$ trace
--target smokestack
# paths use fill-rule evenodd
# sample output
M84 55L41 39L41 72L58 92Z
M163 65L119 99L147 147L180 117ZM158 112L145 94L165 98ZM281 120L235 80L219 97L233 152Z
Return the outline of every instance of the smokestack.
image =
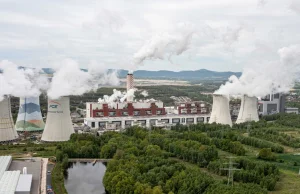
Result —
M54 100L48 99L48 110L46 124L41 140L44 141L52 142L67 141L70 139L70 135L75 132L74 131L70 115L70 101L69 97L61 97L60 99Z
M16 130L15 129L13 120L11 112L11 107L10 98L8 97L4 97L4 100L0 102L0 142L3 142L15 140L19 137Z
M209 123L216 123L228 125L232 126L232 123L230 115L229 106L229 100L226 96L218 94L213 94L213 105L211 114L210 118Z
M41 112L40 105L39 97L31 97L29 98L20 98L20 102L19 111L16 123L16 130L24 132L25 131L40 131L44 130L45 124L43 120Z
M129 91L130 90L134 88L134 80L133 73L128 73L127 76L127 94ZM131 96L127 96L127 102L131 102L133 101L133 97Z
M258 105L258 101L256 97L250 97L246 95L242 96L241 105L238 117L236 123L241 123L251 121L257 121L259 120L257 107Z

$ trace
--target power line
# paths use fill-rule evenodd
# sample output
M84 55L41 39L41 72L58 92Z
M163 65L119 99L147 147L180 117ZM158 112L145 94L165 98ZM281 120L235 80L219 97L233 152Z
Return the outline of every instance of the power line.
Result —
M228 168L221 168L219 169L228 171L228 181L227 185L230 185L230 183L233 187L234 180L233 182L234 178L234 172L242 169L238 169L233 166L239 163L236 163L232 162L232 159L237 157L226 157L229 158L229 163L225 163L223 164L228 165Z

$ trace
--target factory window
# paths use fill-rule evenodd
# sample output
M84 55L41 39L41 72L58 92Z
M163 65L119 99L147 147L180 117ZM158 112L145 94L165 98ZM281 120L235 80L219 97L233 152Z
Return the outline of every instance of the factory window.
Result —
M172 121L172 123L180 123L180 118L173 118Z
M152 114L151 110L147 110L149 111L146 111L146 115L151 115Z
M207 123L208 121L209 123L210 117L207 117L206 121L207 119Z
M186 119L187 123L193 123L194 122L194 118L188 118Z
M263 104L259 104L258 107L259 105L259 112L263 112Z
M130 120L126 120L125 123L125 125L132 125L130 124L134 121Z
M182 118L182 123L185 123L185 118Z
M201 113L206 113L207 111L207 109L205 108L201 108Z
M116 112L112 111L110 113L109 111L109 116L116 116Z
M140 115L140 111L134 111L134 116L136 116Z
M277 112L277 104L267 104L267 112L269 113L273 113Z
M161 110L157 110L156 113L158 115L162 114L162 111Z
M103 112L96 112L96 116L103 116Z
M198 123L204 122L204 117L198 117L197 120Z
M95 128L95 122L91 122L91 128Z
M123 111L125 112L122 112L123 117L124 116L128 116L128 112L127 111Z
M116 126L121 126L121 121L112 121L113 124L116 124Z
M161 122L169 123L169 119L161 119Z
M104 127L106 124L106 122L99 122L99 127Z
M147 125L146 124L146 120L138 120L139 123L143 126Z
M187 109L181 109L181 114L187 114Z
M150 123L151 126L156 124L157 119L152 119L151 118Z
M192 108L191 111L191 113L195 114L196 112L197 114L197 108Z

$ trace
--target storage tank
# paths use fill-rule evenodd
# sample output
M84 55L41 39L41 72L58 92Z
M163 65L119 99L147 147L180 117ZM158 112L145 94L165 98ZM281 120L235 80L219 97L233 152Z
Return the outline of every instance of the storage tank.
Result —
M229 105L229 99L227 96L219 94L213 94L213 103L211 115L209 121L209 123L217 123L221 124L228 125L232 126L232 121L230 116Z
M241 123L251 121L259 121L258 110L258 99L255 97L250 97L244 94L241 100L241 105L240 109L236 123Z
M46 123L45 129L44 129L41 140L43 141L54 142L67 141L70 139L70 135L75 132L74 131L70 115L70 101L69 97L62 97L56 100L48 99L48 109Z
M4 142L16 140L19 137L15 128L13 120L11 111L11 107L10 98L8 97L4 97L4 101L3 99L0 103L0 142Z
M20 103L18 115L16 123L16 130L24 132L25 131L40 131L44 130L45 124L43 120L41 112L40 105L39 97L30 97L28 98L20 98Z

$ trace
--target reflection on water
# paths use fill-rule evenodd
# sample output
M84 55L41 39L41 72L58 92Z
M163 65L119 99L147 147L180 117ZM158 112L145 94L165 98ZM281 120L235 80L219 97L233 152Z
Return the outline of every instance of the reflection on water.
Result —
M65 177L65 186L69 194L103 194L105 193L105 189L102 182L106 170L106 166L102 163L98 162L93 165L92 163L82 163L76 162L78 163L70 163L69 166L67 173Z

